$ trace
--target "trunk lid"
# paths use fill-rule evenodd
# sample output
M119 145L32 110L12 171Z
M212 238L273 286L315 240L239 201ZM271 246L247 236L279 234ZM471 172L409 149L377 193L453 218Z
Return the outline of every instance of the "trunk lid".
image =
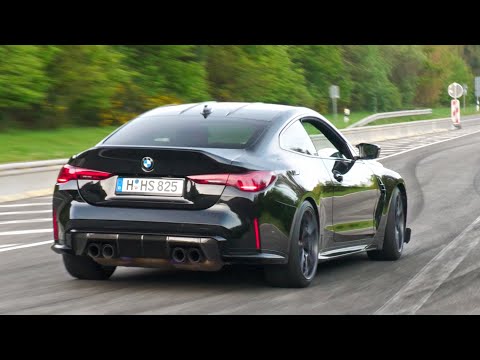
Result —
M242 154L244 150L238 149L212 149L162 148L136 147L97 147L86 151L71 159L70 165L83 168L111 173L113 176L104 180L77 180L79 193L84 200L92 205L105 206L183 209L204 209L212 206L218 201L226 185L206 185L195 183L189 180L186 176L233 173L241 173L248 170L243 167L231 163ZM133 179L139 179L140 182L160 178L182 180L183 190L180 196L150 195L131 193L117 193L118 178ZM141 167L144 158L150 158L153 162L153 169L148 172Z

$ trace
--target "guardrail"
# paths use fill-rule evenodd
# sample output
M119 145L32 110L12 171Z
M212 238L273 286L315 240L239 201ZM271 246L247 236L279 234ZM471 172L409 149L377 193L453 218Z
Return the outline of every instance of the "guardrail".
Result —
M10 163L4 164L0 164L0 171L13 170L26 169L42 167L46 167L53 166L62 165L68 162L68 159L55 159L53 160L38 161L24 162Z
M50 171L58 171L61 166L68 162L68 159L56 159L52 160L23 162L14 163L0 164L0 177L5 176L20 175L26 173L30 173Z
M450 118L442 118L441 119L414 121L410 122L382 125L368 126L356 128L348 128L340 130L345 137L354 145L362 142L371 143L379 141L391 140L406 137L428 134L452 130L452 122ZM469 126L480 125L480 114L478 115L471 115L467 116L462 120L462 124ZM312 140L315 142L316 136L312 136Z
M379 113L371 115L347 127L348 128L352 128L361 127L377 120L382 119L407 116L421 115L432 114L432 109L421 109L419 110L409 110L390 112Z
M415 121L411 122L382 125L367 126L365 127L343 129L342 134L353 144L357 144L363 142L372 142L397 139L400 138L420 135L442 131L448 131L452 125L450 118L442 118L444 119Z

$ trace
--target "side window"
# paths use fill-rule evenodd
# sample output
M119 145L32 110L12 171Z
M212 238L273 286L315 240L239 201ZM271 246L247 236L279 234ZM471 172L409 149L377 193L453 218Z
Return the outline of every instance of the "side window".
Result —
M302 120L302 124L309 135L316 149L316 152L319 157L326 158L340 158L346 159L350 158L346 155L348 150L346 149L347 145L327 127L322 124L318 121L308 119L303 121Z
M280 141L281 146L285 149L294 151L310 155L315 155L316 151L315 147L312 142L307 132L300 121L297 121L290 126L281 134Z

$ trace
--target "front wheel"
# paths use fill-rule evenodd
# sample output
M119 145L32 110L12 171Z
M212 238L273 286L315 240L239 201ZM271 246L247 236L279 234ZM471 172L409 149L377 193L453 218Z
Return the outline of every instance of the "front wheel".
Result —
M116 268L115 266L103 266L97 263L89 257L85 256L78 256L67 254L63 254L63 261L66 269L69 274L74 277L79 279L90 280L105 280L109 279L114 272Z
M290 242L289 262L285 265L267 265L265 268L265 275L266 279L272 286L281 287L291 287L300 288L309 286L315 276L318 263L319 241L318 222L315 211L309 202L304 202L298 212L298 216L294 225Z
M406 222L405 212L403 204L403 200L399 189L395 188L392 195L391 203L388 214L383 246L382 250L375 250L367 252L369 258L373 260L397 260L401 257L404 245L405 238Z

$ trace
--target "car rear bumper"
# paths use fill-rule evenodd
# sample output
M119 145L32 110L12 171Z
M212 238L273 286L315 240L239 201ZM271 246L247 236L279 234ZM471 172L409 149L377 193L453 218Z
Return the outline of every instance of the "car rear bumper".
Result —
M201 210L125 208L121 207L94 206L68 197L66 192L58 191L54 197L54 207L58 217L59 240L51 249L62 254L87 255L89 243L97 243L100 247L109 244L115 247L115 256L110 259L95 258L97 262L115 261L117 265L132 266L144 266L146 258L151 263L172 262L172 252L177 246L185 249L196 248L200 250L204 260L216 265L211 268L218 268L227 263L272 264L280 264L288 262L288 238L282 226L270 223L271 216L264 221L261 214L251 207L251 202L244 199L234 199L237 201L222 201L209 208ZM256 238L253 221L254 217L258 217L261 242L259 248ZM188 269L200 268L198 263ZM285 217L288 209L282 209Z
M90 256L97 262L103 265L118 266L153 267L173 267L187 270L206 271L215 271L220 269L226 264L234 263L253 264L283 264L287 262L287 258L282 255L266 251L241 251L226 253L225 247L226 239L218 236L212 237L178 236L156 234L114 233L82 232L84 231L71 230L65 236L64 240L53 245L52 250L60 254L66 254L82 256ZM112 247L113 251L113 256L105 256L101 250L107 245ZM185 252L185 258L182 262L175 258L174 251L180 251ZM198 250L200 256L198 260L187 256L193 249ZM92 245L97 246L100 250L97 256L92 256L89 249Z

